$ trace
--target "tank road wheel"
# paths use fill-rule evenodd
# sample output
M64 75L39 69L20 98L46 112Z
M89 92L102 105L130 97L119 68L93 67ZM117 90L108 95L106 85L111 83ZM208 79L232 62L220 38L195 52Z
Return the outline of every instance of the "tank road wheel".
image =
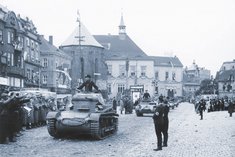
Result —
M112 131L112 134L115 134L118 130L118 118L114 118L112 124L114 128Z
M103 139L102 133L103 134L101 130L102 130L98 122L94 122L92 123L91 124L91 136L95 139L99 140Z
M56 128L56 119L49 119L48 122L47 126L48 132L52 137L59 138L59 134Z

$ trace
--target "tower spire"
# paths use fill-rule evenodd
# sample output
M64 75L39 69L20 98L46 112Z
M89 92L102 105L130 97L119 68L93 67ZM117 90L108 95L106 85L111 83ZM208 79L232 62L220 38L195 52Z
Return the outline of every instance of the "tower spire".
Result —
M121 19L119 27L119 35L120 39L124 40L126 36L126 27L124 23L123 16L123 12L121 15Z

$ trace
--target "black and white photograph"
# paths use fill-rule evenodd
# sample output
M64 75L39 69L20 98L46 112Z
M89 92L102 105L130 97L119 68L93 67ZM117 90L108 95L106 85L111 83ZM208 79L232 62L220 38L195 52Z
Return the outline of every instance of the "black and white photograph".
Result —
M84 0L0 0L0 157L7 157L235 157L235 0L229 0Z

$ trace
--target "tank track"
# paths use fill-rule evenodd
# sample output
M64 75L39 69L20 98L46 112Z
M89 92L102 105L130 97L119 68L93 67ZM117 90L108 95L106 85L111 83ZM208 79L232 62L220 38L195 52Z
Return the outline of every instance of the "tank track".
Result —
M56 125L55 127L56 121L56 119L51 119L47 120L48 124L47 122L47 128L50 135L56 138L60 137L59 136L58 132L56 130Z
M91 125L91 129L90 127L91 132L91 136L95 139L100 140L110 136L115 133L117 132L118 128L118 118L110 116L101 116L99 120L99 122L92 122Z

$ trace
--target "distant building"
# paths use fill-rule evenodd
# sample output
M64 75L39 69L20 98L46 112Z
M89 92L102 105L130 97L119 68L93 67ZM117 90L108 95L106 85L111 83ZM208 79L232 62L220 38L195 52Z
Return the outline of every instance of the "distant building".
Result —
M42 67L40 71L40 78L41 86L42 88L46 88L51 91L60 94L67 94L71 93L71 77L69 73L70 73L71 69L71 63L72 57L67 54L53 45L53 36L49 36L49 41L47 41L42 35L40 38L41 42L40 49L41 55L41 59Z
M200 88L201 81L202 81L206 79L211 79L210 70L208 70L204 68L198 66L194 61L192 65L190 67L186 67L184 70L183 75L183 95L189 98L193 98L195 96L195 92Z
M158 95L168 96L169 97L182 96L182 90L183 70L183 65L178 58L179 57L168 57L152 56L153 59L154 57L154 63L155 89L155 93Z
M62 50L72 57L71 70L72 85L73 89L74 89L81 84L84 80L84 76L88 74L89 74L99 87L99 89L104 90L106 89L106 82L107 68L105 64L104 55L103 49L104 51L104 49L102 45L98 43L95 39L89 32L83 24L79 20L79 25L65 41L60 47L61 51Z
M219 71L218 71L215 79L218 83L218 88L219 96L222 97L226 96L231 97L235 97L235 59L232 61L228 61L223 63Z
M105 48L106 63L108 67L108 78L107 83L108 91L111 97L115 96L119 97L126 89L130 90L134 96L138 92L142 94L147 89L151 96L157 96L161 94L167 96L182 96L182 68L183 66L177 57L161 57L149 56L137 46L127 34L126 31L126 27L123 20L123 16L122 15L119 27L119 35L94 35L95 39ZM169 78L166 82L165 75L168 71ZM172 75L174 75L174 80L172 80ZM157 72L158 73L157 80L156 78Z
M154 94L154 88L152 82L154 79L154 60L146 55L131 39L126 33L126 27L123 20L123 16L122 15L119 27L119 35L94 35L95 39L104 47L105 57L105 61L107 65L108 69L107 86L108 92L110 97L117 96L119 99L126 89L131 89L132 93L135 92L142 93L146 90L148 90L150 94Z

